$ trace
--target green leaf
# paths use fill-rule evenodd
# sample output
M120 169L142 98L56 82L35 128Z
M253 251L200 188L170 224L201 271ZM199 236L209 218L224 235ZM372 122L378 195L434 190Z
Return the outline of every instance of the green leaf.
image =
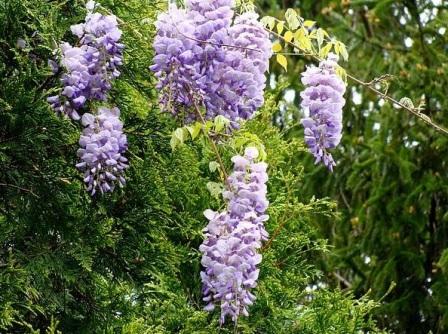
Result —
M178 139L174 136L172 136L170 140L170 145L172 150L174 151L180 143Z
M184 132L183 128L177 128L174 132L173 134L179 141L183 143L184 141Z
M186 127L191 136L192 140L196 139L196 138L199 134L202 128L202 123L198 122L197 122L192 126L188 126Z
M212 171L212 173L216 171L219 167L219 163L215 161L211 161L210 163L209 161L209 169L211 173Z
M225 117L221 115L219 115L215 117L214 122L214 128L217 133L220 133L224 128L225 130L226 126L230 124L230 120Z
M302 27L298 30L297 30L294 37L296 45L302 50L307 51L311 50L312 44L307 32L305 28Z
M219 198L222 193L224 189L223 185L220 183L212 182L208 182L206 185L206 186L212 197L219 199Z

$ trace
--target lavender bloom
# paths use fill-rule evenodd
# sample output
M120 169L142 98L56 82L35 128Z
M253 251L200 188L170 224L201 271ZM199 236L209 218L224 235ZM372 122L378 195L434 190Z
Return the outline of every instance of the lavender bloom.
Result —
M158 18L156 25L158 33L154 43L154 48L156 52L154 59L154 64L150 68L160 80L156 88L161 89L161 104L165 105L168 110L172 110L175 113L181 112L181 106L191 107L193 103L190 92L193 91L201 97L205 88L205 79L199 62L203 49L197 42L182 37L181 32L186 35L194 35L195 27L193 23L188 19L185 11L172 7L169 13L162 13Z
M122 65L122 53L124 46L123 44L119 43L122 33L118 26L116 15L103 15L99 13L94 13L93 10L97 3L90 1L86 6L88 10L85 22L71 27L72 33L79 37L81 44L96 48L102 56L101 60L105 69L104 74L107 80L111 80L121 75L117 68Z
M81 46L75 48L68 43L63 43L61 47L62 53L61 62L64 72L61 79L64 88L60 96L51 96L47 100L55 111L66 115L75 120L80 120L79 112L88 100L106 100L107 94L111 87L110 82L121 74L117 69L122 63L122 55L123 45L118 42L121 36L121 32L118 28L117 20L114 15L105 16L91 11L95 8L95 2L91 1L87 4L88 12L85 23L71 26L72 32L79 37Z
M247 12L235 18L234 25L230 28L229 32L231 44L241 48L230 50L232 54L228 59L231 58L231 67L241 75L244 76L244 80L238 80L238 74L236 77L228 76L232 82L232 90L236 92L239 97L238 102L235 108L242 119L249 119L257 109L263 105L264 101L264 91L266 79L265 74L269 67L269 59L272 55L272 45L269 39L269 36L258 19L257 13Z
M307 87L301 94L302 101L300 106L304 109L309 111L309 117L303 118L301 122L305 128L305 141L314 157L316 158L315 163L322 162L331 172L336 164L331 154L328 150L336 147L340 142L342 135L342 110L345 103L343 96L346 88L345 84L340 77L336 74L337 57L331 53L326 60L320 62L319 67L311 66L302 74L302 83Z
M201 262L205 270L201 272L204 300L207 304L204 310L211 311L218 305L221 310L220 323L224 323L227 315L235 322L241 314L248 317L248 306L253 304L255 297L249 290L256 287L259 273L257 266L261 261L262 257L257 250L261 247L262 241L267 240L268 235L262 224L269 219L265 212L269 204L266 198L266 184L268 177L266 172L267 164L254 162L258 155L258 151L254 148L247 148L244 156L236 156L232 158L234 165L234 170L228 179L229 190L225 191L223 195L227 202L227 210L219 213L207 209L204 214L209 221L208 225L204 230L206 238L200 248L203 255Z
M85 127L79 141L81 147L76 154L82 161L75 166L84 172L84 182L88 185L87 190L93 195L99 190L101 193L112 192L117 184L121 187L125 185L124 170L128 167L127 160L123 155L127 149L127 136L122 132L123 125L119 118L120 112L118 108L109 109L105 108L100 108L97 115L86 113L82 116L82 123Z
M156 24L158 33L154 43L156 54L151 69L159 79L158 88L162 91L161 103L175 115L183 114L187 122L197 119L195 112L192 108L193 102L205 106L207 119L212 119L220 114L233 121L233 126L238 120L251 118L253 114L263 103L263 90L265 86L265 74L271 54L271 45L268 35L257 20L257 15L253 13L246 13L235 19L232 26L233 10L233 2L229 0L188 0L186 4L186 9L182 10L172 7L169 12L160 15Z

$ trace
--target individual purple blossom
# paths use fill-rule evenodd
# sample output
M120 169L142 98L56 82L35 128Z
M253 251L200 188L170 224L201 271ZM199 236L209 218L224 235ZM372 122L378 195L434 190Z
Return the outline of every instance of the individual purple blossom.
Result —
M253 114L263 103L263 93L266 79L265 74L271 54L271 43L268 35L257 20L257 15L253 13L242 14L233 21L233 0L188 0L185 9L171 7L169 11L160 15L156 24L157 34L154 44L156 55L151 69L159 80L158 87L161 91L161 104L175 115L183 117L188 123L197 119L195 104L205 107L205 119L213 119L220 114L231 120L235 127L238 120L251 118Z
M203 253L201 262L204 268L200 275L203 285L203 300L207 303L205 310L212 311L216 306L220 307L221 314L220 319L221 324L225 322L228 315L235 323L240 315L248 316L248 306L252 305L256 297L250 290L256 287L259 273L257 266L261 261L262 257L258 250L262 246L262 241L267 240L268 236L263 224L269 217L265 213L269 203L266 198L267 189L266 184L268 177L266 171L267 166L264 162L258 163L253 162L258 156L258 150L252 147L246 149L244 156L236 156L232 158L234 169L227 181L229 189L223 192L223 196L227 202L227 209L219 213L208 209L203 213L209 221L208 226L204 229L205 239L199 250Z
M302 99L301 106L305 111L308 111L309 116L302 119L301 122L305 128L305 141L311 152L314 155L316 164L322 162L331 172L336 164L329 150L335 148L339 143L342 137L342 110L345 104L345 100L343 96L346 90L346 86L342 79L336 74L337 62L337 57L331 53L326 60L321 61L318 67L314 66L310 66L302 75L302 82L306 87L304 91L300 93Z
M127 149L127 138L123 131L123 125L119 118L120 112L118 108L109 109L105 108L99 108L97 116L86 112L82 117L82 123L85 127L79 141L81 147L78 151L77 154L81 161L75 166L84 172L84 181L87 186L87 190L93 195L98 191L102 193L112 192L116 185L125 186L124 171L128 167L127 160L123 155Z
M55 111L68 116L75 120L80 120L79 112L88 100L106 100L108 92L111 88L111 81L120 75L118 68L122 63L122 56L123 44L118 43L121 36L116 17L112 15L104 15L92 12L96 3L90 0L87 5L88 12L85 23L71 26L72 31L80 40L80 46L75 47L66 42L61 45L61 58L60 63L63 70L61 81L64 87L60 96L51 96L47 100ZM50 63L54 72L57 68L54 63Z

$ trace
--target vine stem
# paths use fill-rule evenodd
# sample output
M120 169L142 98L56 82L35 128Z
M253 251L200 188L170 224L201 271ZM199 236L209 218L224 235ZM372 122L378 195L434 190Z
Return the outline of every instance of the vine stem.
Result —
M214 152L216 156L221 169L224 177L224 184L227 184L228 175L225 168L223 161L216 144L212 137L206 132L204 127L203 126L202 131L204 134L208 139L211 144L212 149ZM203 116L195 99L192 96L193 105L196 112L201 122L205 127L206 123L206 122ZM192 95L191 92L190 95Z
M443 134L448 135L448 130L445 128L433 122L430 117L416 109L408 106L388 95L380 91L374 87L372 82L365 82L355 77L354 75L347 73L347 77L356 83L363 86L382 98L406 110L423 121L424 122ZM299 47L290 41L286 40L282 35L272 30L265 28L266 31L278 38L281 39L284 43L289 45L296 49ZM322 59L316 55L311 53L306 53L306 55L310 56L316 60L321 61ZM300 54L290 53L290 55L296 55L300 56Z

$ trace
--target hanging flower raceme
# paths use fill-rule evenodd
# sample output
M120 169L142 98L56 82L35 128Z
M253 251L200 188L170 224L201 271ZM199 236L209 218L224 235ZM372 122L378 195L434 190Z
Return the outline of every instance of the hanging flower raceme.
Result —
M123 44L117 42L121 39L121 32L118 27L117 18L113 15L104 15L93 12L96 3L90 0L87 5L88 12L85 23L71 26L71 30L79 39L80 46L74 47L67 43L63 43L61 47L61 64L63 72L61 79L64 88L60 96L52 96L47 99L54 110L75 120L80 120L79 112L88 100L106 100L106 96L111 87L111 81L120 75L118 68L122 63L122 56ZM53 69L57 65L52 63Z
M123 125L119 118L120 112L118 108L109 109L105 108L100 108L97 115L86 113L82 116L82 123L85 127L79 141L81 147L77 153L81 161L76 165L80 170L84 172L84 181L88 186L87 190L93 195L98 191L102 193L114 191L115 185L125 186L124 171L128 166L127 160L123 155L127 148L127 138L123 131Z
M94 12L96 5L95 1L89 1L86 6L87 10L87 15L84 23L71 26L71 32L79 38L79 46L75 47L66 42L61 45L61 60L59 64L50 59L49 64L55 74L62 68L63 73L61 78L64 88L60 96L52 96L47 99L55 111L68 116L74 120L81 120L84 129L79 141L81 147L77 153L81 161L75 166L84 172L84 181L87 185L87 190L93 195L98 192L103 193L112 192L117 185L125 186L124 171L128 166L127 161L123 154L127 151L127 138L123 131L123 125L119 118L120 112L118 108L100 108L96 114L84 113L81 117L79 112L89 100L96 100L105 101L113 79L120 75L118 68L122 63L122 51L124 47L119 41L122 33L118 26L117 18L113 15L104 15Z
M155 51L154 64L151 68L159 79L158 87L162 91L161 104L175 115L182 114L187 122L195 120L197 116L192 104L197 103L206 107L206 119L212 119L218 115L222 115L234 122L240 119L249 119L263 103L263 90L265 86L265 74L271 54L271 45L268 35L257 20L257 15L253 13L246 13L235 19L232 26L233 10L233 1L229 0L191 0L186 2L186 9L171 7L169 11L160 15L156 24L157 34L154 44Z
M255 297L250 290L256 287L259 273L257 266L261 261L262 257L258 250L268 236L263 223L269 219L265 212L269 204L266 198L267 189L266 184L268 177L266 171L267 166L264 162L258 163L253 162L259 156L256 148L247 148L244 156L236 156L232 158L234 165L234 170L228 179L228 189L222 194L228 203L227 210L220 213L207 209L204 213L210 224L204 229L206 239L199 248L203 255L201 262L205 269L200 273L203 286L204 301L208 303L204 310L212 311L218 305L221 311L220 323L224 323L227 315L235 322L240 315L248 316L248 306L254 303Z
M307 87L301 94L302 101L301 105L304 110L309 112L309 116L300 120L305 128L305 141L315 158L316 163L323 162L324 165L332 171L336 164L329 150L335 148L340 142L342 135L342 110L345 103L344 95L346 86L342 79L336 74L337 62L337 56L330 54L328 59L320 62L319 67L313 66L309 67L302 75L302 83Z

